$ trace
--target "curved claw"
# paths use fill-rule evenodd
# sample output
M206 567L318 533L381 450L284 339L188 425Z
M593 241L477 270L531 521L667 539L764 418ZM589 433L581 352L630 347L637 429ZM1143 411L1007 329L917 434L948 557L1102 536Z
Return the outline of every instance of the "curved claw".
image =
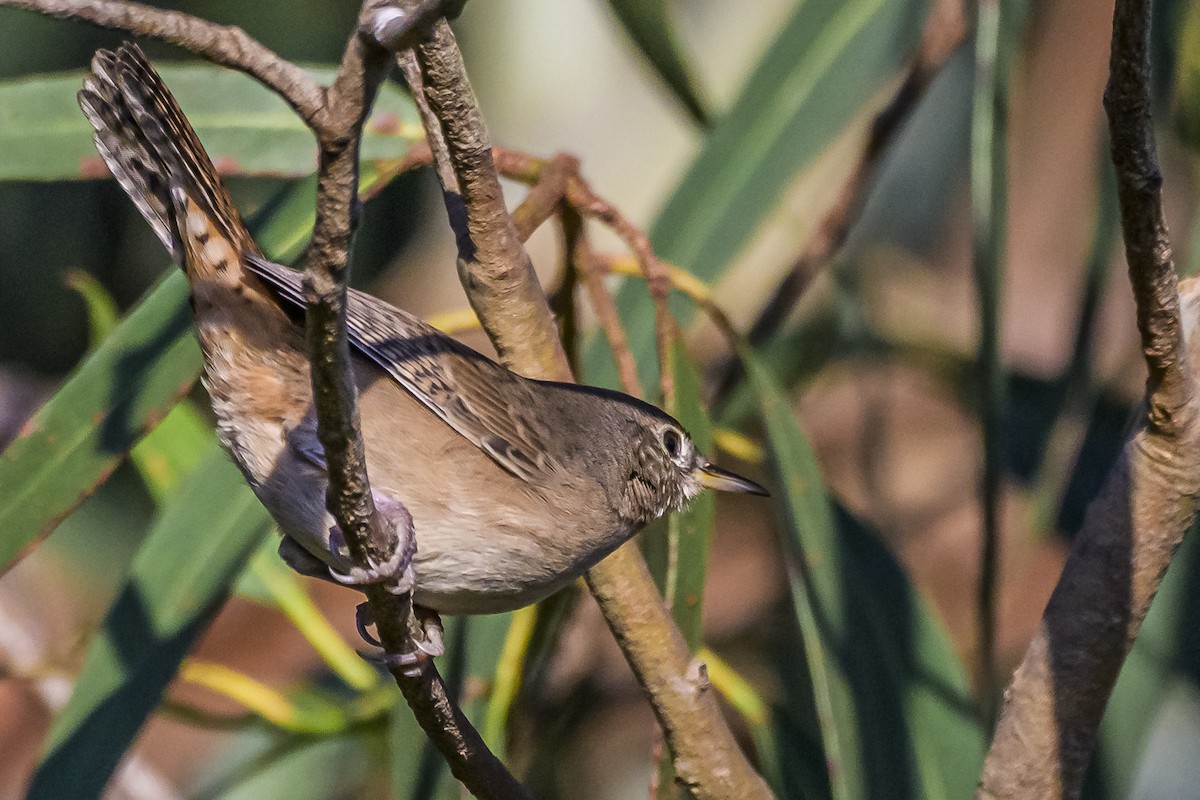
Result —
M363 602L356 607L355 621L357 630L361 638L369 644L376 647L383 648L383 644L374 636L367 629L375 623L371 613L369 603Z
M439 615L430 609L417 606L412 609L413 617L409 630L417 634L410 637L411 644L417 649L402 653L388 653L383 644L367 630L374 622L369 605L365 602L356 607L356 627L361 637L370 645L381 648L385 652L377 653L359 653L361 657L370 662L390 669L397 668L407 677L419 677L434 658L445 654L444 632Z
M414 606L413 613L420 624L421 637L413 637L413 641L417 648L432 658L445 654L444 631L440 616L432 610L424 607Z

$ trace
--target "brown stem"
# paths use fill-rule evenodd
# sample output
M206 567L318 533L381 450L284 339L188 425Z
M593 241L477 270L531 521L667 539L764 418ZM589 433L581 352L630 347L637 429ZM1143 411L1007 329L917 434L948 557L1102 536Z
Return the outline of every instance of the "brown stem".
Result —
M396 545L396 532L386 529L371 498L346 335L345 304L351 241L357 218L358 166L362 127L391 59L391 54L356 31L348 44L336 79L327 92L327 124L317 132L320 150L316 223L305 258L306 317L319 436L328 462L329 481L327 505L343 533L352 558L360 566L385 563ZM525 798L524 790L492 753L450 698L437 670L431 664L416 678L394 666L392 674L423 729L447 759L453 774L479 798ZM411 596L395 596L382 585L369 587L366 593L386 653L410 652ZM366 3L361 24L368 24Z
M636 364L615 303L604 282L606 271L591 248L590 243L582 228L583 221L576 210L564 211L564 227L570 214L578 221L579 231L568 239L573 263L579 274L598 322L608 342L613 355L621 385L625 392L633 396L642 397L643 393Z
M657 353L660 370L660 386L664 404L671 408L674 404L674 383L669 352L676 335L674 320L667 305L670 288L670 279L667 267L658 259L651 246L648 235L630 221L612 204L595 194L587 183L577 175L567 183L567 201L584 216L596 218L615 232L632 252L646 279L654 310L655 318Z
M473 308L507 366L533 378L569 379L570 370L555 330L552 315L503 201L487 136L455 43L447 24L436 25L431 39L415 48L415 91L427 98L426 123L434 158L449 158L450 165L438 164L450 220L458 239L460 275ZM700 800L723 798L770 798L770 790L749 765L726 724L700 662L694 659L665 609L635 544L626 544L587 573L587 581L660 721L675 759L678 781ZM535 174L545 163L527 163L508 166ZM453 171L457 184L445 175Z
M1200 491L1200 411L1191 361L1200 343L1194 333L1184 342L1178 281L1162 210L1161 183L1149 110L1149 0L1118 0L1115 9L1109 84L1105 96L1130 278L1137 306L1137 318L1148 371L1146 413L1101 492L1090 507L1036 635L1010 685L979 788L979 798L1076 798L1094 744L1104 707L1170 560L1194 516L1193 504ZM1185 311L1193 320L1200 311L1200 284L1184 284Z
M520 374L562 380L572 379L551 312L506 207L491 152L489 140L455 40L448 23L443 20L434 25L429 39L412 50L419 77L413 92L423 95L421 108L442 183L447 210L457 238L459 273L471 302L504 364Z

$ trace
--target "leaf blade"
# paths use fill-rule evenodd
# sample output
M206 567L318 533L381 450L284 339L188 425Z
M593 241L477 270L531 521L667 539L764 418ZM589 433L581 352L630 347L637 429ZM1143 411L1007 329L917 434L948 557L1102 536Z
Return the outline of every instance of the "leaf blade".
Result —
M209 64L197 63L163 64L156 67L180 102L221 174L284 177L300 177L315 173L317 149L311 132L278 96L248 76ZM50 181L107 178L109 173L93 147L91 127L79 110L76 97L87 72L69 71L0 83L0 180ZM384 85L364 130L363 158L370 160L393 157L422 134L414 107L395 86ZM314 78L329 83L336 72L330 67L312 68Z
M168 501L131 565L130 575L90 647L81 677L70 700L53 722L27 796L31 798L98 797L146 717L153 710L187 650L203 630L258 541L270 526L270 518L225 454L213 442L197 468ZM203 535L196 535L196 519L206 519Z
M808 665L833 797L962 797L972 792L985 755L985 735L970 697L965 673L939 623L931 615L879 538L833 506L825 491L817 461L787 399L755 353L744 347L739 353L761 413L782 491L784 551L789 563L792 597Z

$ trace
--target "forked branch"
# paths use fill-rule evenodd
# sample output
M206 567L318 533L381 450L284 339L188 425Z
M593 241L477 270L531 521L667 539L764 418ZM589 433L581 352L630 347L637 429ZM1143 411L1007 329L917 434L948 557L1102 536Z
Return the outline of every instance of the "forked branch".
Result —
M1161 184L1150 116L1149 51L1150 0L1116 0L1109 82L1105 97L1117 178L1127 261L1137 307L1137 320L1149 374L1145 415L1096 500L1091 505L1035 637L1009 687L978 792L980 798L1076 798L1113 685L1173 555L1194 517L1194 502L1200 491L1200 415L1192 360L1200 344L1195 332L1200 305L1200 286L1191 281L1183 287L1183 304L1162 209Z

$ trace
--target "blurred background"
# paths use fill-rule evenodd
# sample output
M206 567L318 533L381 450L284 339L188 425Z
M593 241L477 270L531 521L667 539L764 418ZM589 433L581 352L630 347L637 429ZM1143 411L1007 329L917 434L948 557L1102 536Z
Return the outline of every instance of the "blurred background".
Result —
M1113 7L1104 0L1002 2L994 84L973 43L977 9L946 0L760 0L754 3L493 0L468 4L455 28L495 144L541 156L574 153L593 188L650 233L659 256L696 277L757 350L750 382L717 328L683 298L676 307L724 462L769 484L773 501L720 497L704 576L702 638L736 730L782 797L963 797L972 791L986 744L987 712L1033 633L1073 535L1119 448L1145 380L1123 262L1102 108ZM145 663L127 652L122 680L89 691L123 722L80 734L61 718L49 740L77 746L64 761L45 755L54 714L87 701L71 688L114 622L148 548L211 438L188 428L210 418L199 388L189 392L189 421L172 423L175 477L156 483L153 451L95 471L96 491L17 534L27 555L0 577L0 797L55 794L55 770L93 771L124 752L109 797L457 797L458 791L388 685L352 657L354 593L257 567L240 575L229 599L195 614L175 656ZM89 137L72 99L92 52L124 36L0 7L0 445L9 441L127 313L170 272L164 250L116 184L88 172ZM578 588L529 617L531 640L506 616L451 624L447 672L475 721L539 798L644 798L656 779L663 744L652 715L592 601ZM1199 597L1194 540L1179 554L1110 706L1086 797L1194 798L1200 781L1200 643L1188 621ZM465 307L436 179L422 168L373 187L355 249L354 283L435 321ZM1196 111L1200 98L1200 3L1157 4L1154 62L1167 211L1180 270L1194 270ZM242 28L285 57L312 65L335 65L358 8L353 2L195 0L170 7ZM288 169L235 150L247 135L228 123L230 186L260 233L311 212L312 149L293 131ZM610 278L646 387L655 387L651 321L642 282ZM987 480L997 489L993 675L978 608ZM576 361L587 381L612 384L616 374L580 292ZM529 245L548 292L565 283L561 230L547 223ZM371 145L372 159L400 158L419 133L399 84L386 100L408 127ZM192 88L200 117L229 101L254 121L247 87L203 93L204 72ZM171 552L188 564L190 543L217 535L219 507L181 532ZM0 484L0 521L32 504L10 472ZM505 639L526 654L519 690L495 663ZM763 426L764 380L795 412ZM808 441L822 476L804 490L788 479L803 479ZM185 52L143 41L155 63L188 60ZM593 224L595 248L624 256L620 240ZM825 509L828 539L812 533L806 503ZM832 689L812 674L821 658L834 666ZM120 371L88 384L99 394L119 386ZM482 334L462 332L469 344L486 350ZM227 569L229 584L254 547ZM507 183L514 205L526 188ZM270 539L254 562L273 558ZM34 532L55 529L32 550ZM804 625L814 605L818 632Z

